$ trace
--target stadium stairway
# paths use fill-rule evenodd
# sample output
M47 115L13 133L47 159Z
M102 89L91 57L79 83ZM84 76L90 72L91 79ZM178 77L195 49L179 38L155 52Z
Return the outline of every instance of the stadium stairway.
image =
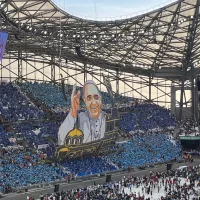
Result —
M26 91L21 88L23 87L20 87L20 83L16 83L16 86L21 93L26 96L27 99L29 99L29 101L35 105L40 109L44 111L44 112L47 116L48 118L52 118L54 114L51 109L47 107L44 103L34 98L32 94L31 96L31 94L26 92Z
M0 124L4 127L2 128L6 131L4 132L9 132L16 133L16 131L12 124L12 123L9 122L5 117L0 114Z

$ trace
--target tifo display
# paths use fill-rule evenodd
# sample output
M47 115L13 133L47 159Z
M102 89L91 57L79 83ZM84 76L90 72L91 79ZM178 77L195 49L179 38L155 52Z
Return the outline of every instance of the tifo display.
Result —
M1 118L2 125L0 129L1 152L0 167L1 175L0 188L2 192L8 192L14 189L35 184L63 180L74 177L80 177L95 174L102 174L108 171L115 171L121 169L127 169L131 167L137 167L178 160L182 159L180 142L173 139L172 134L176 124L176 120L167 109L154 104L142 102L138 102L134 105L130 102L130 98L119 96L115 101L115 110L109 103L109 95L100 91L93 81L85 82L84 88L76 88L66 84L66 94L69 98L69 103L64 100L60 86L48 83L24 83L20 84L4 83L0 84L0 92L1 100L0 104ZM58 150L60 154L64 153L64 157L57 156ZM62 110L63 108L64 112L57 112Z

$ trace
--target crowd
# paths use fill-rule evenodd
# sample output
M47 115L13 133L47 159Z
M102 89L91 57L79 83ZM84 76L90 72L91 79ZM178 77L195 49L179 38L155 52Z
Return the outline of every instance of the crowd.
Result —
M39 119L43 118L44 114L44 113L35 106L22 94L17 86L13 84L9 83L1 83L0 88L0 100L1 98L0 105L0 113L5 119L13 121L21 120L34 119Z
M0 158L0 168L2 179L2 184L8 185L12 188L20 187L38 183L49 182L55 180L67 179L68 175L74 175L78 177L104 173L107 171L112 171L120 169L126 169L130 167L137 167L145 165L149 165L161 162L171 161L172 160L181 158L180 154L181 150L179 143L170 140L166 134L157 134L133 137L133 139L124 143L116 144L115 149L123 149L120 152L116 151L110 155L97 157L85 157L67 160L60 162L56 162L56 168L54 164L42 164L41 162L44 158L48 158L52 156L54 147L47 143L49 146L43 149L38 149L34 152L25 151L25 150L6 149L2 147L0 148L4 150ZM33 179L34 174L38 174ZM27 155L30 159L26 159ZM10 174L11 170L13 174ZM1 187L0 190L4 190Z
M5 193L9 191L8 188L12 189L25 186L29 186L33 184L40 183L50 182L55 180L59 180L63 177L62 176L60 168L53 166L49 164L38 164L43 158L43 156L38 154L34 154L30 152L19 149L8 149L3 148L1 149L0 162L0 191Z
M198 125L194 120L189 118L190 119L186 118L188 119L184 118L186 119L182 119L180 123L177 125L179 129L179 135L182 136L194 135L193 136L199 135Z
M60 124L59 122L45 121L47 122L36 122L29 124L31 123L23 123L15 124L14 126L15 128L23 139L27 144L30 147L37 149L39 145L44 145L48 144L48 146L54 149L54 151L52 150L48 152L49 156L52 156L55 151L55 146L57 143L57 135ZM47 151L49 149L48 147Z
M0 150L6 150L0 158L1 168L0 174L2 178L0 190L4 191L4 188L14 188L28 185L56 180L66 179L68 175L81 176L86 176L94 174L100 174L106 171L113 171L119 169L126 169L130 167L136 167L153 164L160 162L165 162L176 159L180 159L181 146L178 142L170 140L169 135L171 134L165 129L175 126L175 120L165 108L149 103L138 104L134 106L124 107L120 107L119 111L124 113L120 118L120 129L127 133L133 133L127 142L118 144L114 147L115 151L106 156L96 157L85 157L67 160L63 162L55 162L51 160L54 158L57 141L57 134L61 121L51 121L45 119L45 113L34 105L30 101L23 92L31 93L33 97L41 101L54 110L58 105L61 108L66 105L60 86L49 83L24 83L19 86L9 83L0 85L0 94L2 98L0 105L1 116L12 122L11 126L13 130L9 132L0 127ZM130 99L116 94L116 98L120 105L126 104ZM14 148L19 138L23 141L24 149L19 151ZM110 102L108 93L102 92L105 105ZM67 93L71 95L72 86L68 85L65 87ZM49 160L50 164L42 164L45 158ZM110 113L110 108L103 108L106 112ZM27 121L32 119L38 119L35 121ZM25 158L27 155L30 159L28 160ZM16 135L20 137L15 140ZM38 174L34 178L33 174ZM7 149L8 146L13 148Z
M102 156L100 157L85 157L81 159L72 159L67 162L61 162L60 165L65 169L69 170L71 174L75 174L76 176L81 177L96 174L104 174L105 172L117 170L118 168L114 163L110 162L103 157Z
M44 161L47 155L43 151L39 151L34 153L23 149L2 148L0 152L0 192L4 192L4 193L8 192L8 188L12 189L19 188L27 186L30 186L34 184L40 184L49 183L53 181L64 180L72 179L72 177L93 175L94 174L100 174L106 171L111 171L116 170L116 166L109 163L100 157L90 157L81 159L74 159L61 162L57 162L57 161L46 164Z
M36 152L30 145L26 150L8 149L1 147L2 151L0 158L0 168L1 184L0 191L4 191L4 187L9 187L14 188L58 180L63 180L68 179L68 176L74 176L79 177L97 174L102 174L108 171L114 171L120 169L126 169L130 167L138 167L144 165L149 165L161 162L171 161L172 160L181 158L180 152L181 150L179 143L170 140L166 134L154 134L156 135L137 136L126 143L116 144L115 149L122 149L122 151L116 151L108 156L90 157L85 157L67 160L61 162L55 161L45 164L41 161L52 156L49 152L52 148L48 142L49 147L42 149L35 148Z
M72 85L65 85L65 87L64 91L67 98L67 102L64 98L62 87L61 85L50 83L40 83L36 82L32 83L31 82L28 82L20 84L20 86L26 93L30 94L36 99L42 102L43 103L53 111L59 113L59 112L63 112L63 109L66 113L68 111L71 103L71 95L73 87ZM128 97L127 97L117 94L113 95L115 96L116 104L121 106L129 103L129 101L133 99ZM111 106L111 99L108 93L106 92L102 92L102 101L105 109L106 108L110 108ZM81 101L81 106L84 107L83 101ZM77 87L77 89L82 90L82 88L81 87Z
M66 112L67 110L65 108L70 106L70 102L71 94L73 88L71 85L67 85L66 89L65 87L65 92L68 99L67 98L68 101L66 102L63 95L62 91L61 86L51 83L45 83L47 82L42 83L34 82L35 83L30 82L27 82L20 84L20 86L25 92L30 94L36 99L40 101L53 110L58 111L65 109Z
M199 196L200 186L200 166L191 167L181 168L180 169L167 171L168 172L150 172L150 175L137 177L138 176L130 176L124 177L120 180L115 182L106 183L103 185L96 185L90 186L83 188L75 189L68 191L64 192L64 191L53 193L50 195L45 195L41 194L40 197L41 200L69 200L73 199L82 200L119 200L157 200L190 200L194 199Z
M112 154L107 156L108 159L117 164L120 168L126 169L129 167L134 167L151 165L157 163L168 162L172 160L177 160L181 159L181 146L179 142L171 140L167 134L163 134L159 132L149 135L137 136L133 137L133 139L123 143L119 144L118 145L118 146L123 148L124 150L125 151L118 153L120 154Z
M136 130L143 130L147 131L153 129L161 127L164 128L171 127L175 127L176 123L175 119L170 113L167 109L154 104L147 103L145 104L139 104L135 106L129 107L127 108L129 112L128 112L122 116L121 117L120 124L120 128L126 132L128 132Z

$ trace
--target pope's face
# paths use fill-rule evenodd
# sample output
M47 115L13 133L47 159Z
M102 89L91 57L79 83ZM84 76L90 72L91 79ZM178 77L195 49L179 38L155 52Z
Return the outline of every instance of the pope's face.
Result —
M84 89L84 101L86 105L87 109L89 112L91 116L91 117L95 118L95 119L99 117L101 112L101 98L102 98L99 93L95 85L91 84L87 84Z

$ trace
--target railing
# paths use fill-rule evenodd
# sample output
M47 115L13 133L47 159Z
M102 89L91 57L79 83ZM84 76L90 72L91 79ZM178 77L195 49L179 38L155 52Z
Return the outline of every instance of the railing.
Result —
M100 174L90 175L83 177L76 177L75 180L72 180L69 182L73 183L80 182L88 180L92 180L92 179L106 176L108 174L113 174L117 175L118 174L123 174L128 172L126 171L141 171L142 167L144 169L154 167L154 164L147 164L147 165L136 167L131 167L128 169L121 169L113 171L105 171L104 173ZM56 185L54 184L58 184L67 183L69 181L66 179L61 179L63 180L58 180L46 183L42 183L36 184L30 186L26 186L13 189L12 188L12 192L19 192L17 193L24 192L26 190L36 188L50 187ZM170 160L172 161L160 162L156 163L155 168L156 166L159 167L161 165L173 162L175 162L174 160ZM182 159L181 161L183 161Z

